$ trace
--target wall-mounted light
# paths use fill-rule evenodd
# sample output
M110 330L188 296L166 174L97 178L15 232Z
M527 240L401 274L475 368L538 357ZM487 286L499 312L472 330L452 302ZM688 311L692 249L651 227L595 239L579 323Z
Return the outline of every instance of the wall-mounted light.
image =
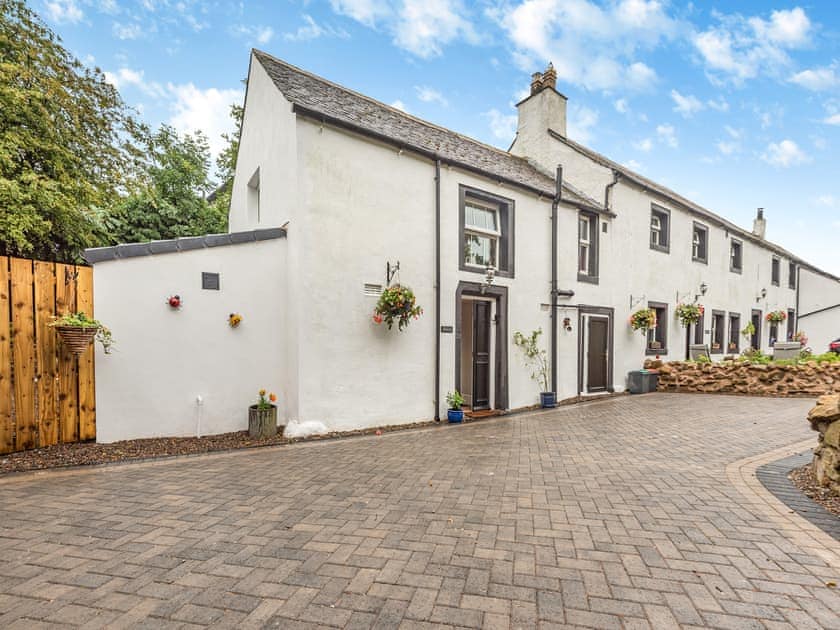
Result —
M767 294L767 292L766 288L762 288L759 295L757 296L756 297L756 302L760 302L761 300L766 298Z
M495 278L496 272L496 268L492 265L487 265L485 271L485 282L481 286L481 293L484 294L489 287L493 284Z
M705 282L701 282L699 289L702 296L705 296L708 290L708 286Z

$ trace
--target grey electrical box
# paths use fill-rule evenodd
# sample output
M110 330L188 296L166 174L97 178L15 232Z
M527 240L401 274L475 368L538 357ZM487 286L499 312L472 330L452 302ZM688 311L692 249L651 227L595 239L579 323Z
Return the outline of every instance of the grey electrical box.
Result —
M220 290L220 274L218 273L202 272L202 289L207 290Z

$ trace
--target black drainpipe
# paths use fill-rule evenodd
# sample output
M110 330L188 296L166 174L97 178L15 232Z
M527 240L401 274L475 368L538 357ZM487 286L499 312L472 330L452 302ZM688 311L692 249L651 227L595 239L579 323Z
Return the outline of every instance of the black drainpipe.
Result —
M440 187L441 163L440 159L436 159L435 164L435 285L435 364L434 421L440 421L439 409L440 389L440 381L441 341L440 336L441 314L440 284L441 278L441 238L441 229Z
M795 298L794 329L794 335L798 330L798 323L800 316L799 309L800 311L800 285L801 277L800 273L801 269L800 265L796 264L796 289Z
M559 164L556 171L555 188L555 194L552 202L551 215L551 330L551 379L552 391L557 395L557 349L558 327L557 323L558 295L558 279L557 274L558 258L557 212L562 192L562 181L563 169Z

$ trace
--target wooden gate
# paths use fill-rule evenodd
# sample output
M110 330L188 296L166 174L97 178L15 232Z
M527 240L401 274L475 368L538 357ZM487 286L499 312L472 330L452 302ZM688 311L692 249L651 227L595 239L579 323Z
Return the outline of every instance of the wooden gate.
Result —
M47 446L61 442L75 442L95 438L94 350L92 346L79 358L65 348L50 324L56 315L80 311L93 316L93 280L91 267L5 257L0 256L0 454Z

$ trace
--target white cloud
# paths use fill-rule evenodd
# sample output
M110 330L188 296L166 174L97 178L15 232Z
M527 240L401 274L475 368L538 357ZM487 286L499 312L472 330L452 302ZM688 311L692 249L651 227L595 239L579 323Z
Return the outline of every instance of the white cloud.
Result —
M493 108L482 115L488 118L491 131L495 137L508 143L512 141L516 133L518 118L516 114L503 114L498 110Z
M114 22L112 26L112 33L117 39L124 40L135 40L142 36L143 30L141 26L137 23L131 23L125 24L117 22Z
M462 0L403 0L399 3L382 0L330 0L333 11L351 18L371 28L384 27L392 36L395 45L421 58L431 58L441 55L445 46L460 39L473 43L478 42L478 37L468 16L468 11Z
M728 141L720 140L715 145L720 153L724 155L731 155L735 153L740 152L740 143L733 141Z
M823 194L814 199L814 202L816 205L830 208L836 208L840 207L840 199L831 194Z
M135 70L127 67L123 67L114 72L105 71L104 74L106 80L119 90L122 90L128 87L134 87L138 89L145 95L158 99L164 99L167 95L167 89L159 83L152 81L145 81L144 72L140 70Z
M245 38L249 42L254 42L260 45L266 45L274 38L276 34L273 28L267 25L240 25L233 26L231 30L235 35Z
M798 145L792 140L786 139L776 143L770 143L765 152L761 155L761 159L774 166L785 168L805 163L810 161L810 157L800 149Z
M683 117L688 118L692 116L697 112L704 109L704 105L698 98L693 95L684 95L672 88L670 95L675 104L673 111L680 113Z
M637 58L638 52L654 49L664 40L675 36L679 26L667 13L663 3L656 0L616 0L603 6L590 0L524 0L516 5L503 5L488 12L504 29L515 48L514 59L521 68L529 70L552 60L561 81L597 90L607 90L616 88L642 90L649 88L657 79L655 71Z
M381 20L391 15L392 11L389 3L383 0L330 0L330 4L334 12L347 16L367 26L373 27Z
M791 64L788 50L809 46L813 29L810 20L803 9L797 7L791 10L772 11L769 20L758 16L746 18L738 14L728 15L712 13L719 20L717 24L693 35L692 42L700 55L710 79L715 83L730 82L738 84L763 74L775 76Z
M623 166L633 171L640 172L643 170L643 165L635 160L631 159L624 162Z
M52 0L45 3L45 13L47 18L52 21L59 23L77 23L83 19L84 14L81 8L76 4L75 0Z
M583 144L588 143L591 138L591 130L598 123L599 115L597 111L584 106L574 104L570 104L567 111L567 133L568 137Z
M174 85L170 83L167 87L169 93L174 100L171 106L173 114L168 123L181 132L190 132L201 131L207 138L214 159L226 145L220 134L233 131L234 124L229 112L231 103L242 103L244 96L242 90L237 89L199 88L192 83Z
M335 37L343 39L348 38L349 34L342 29L337 29L329 25L324 25L318 24L308 13L302 16L304 24L295 31L284 33L283 38L287 41L307 41L323 37ZM267 43L258 39L260 43Z
M617 112L622 113L626 113L630 110L626 99L621 98L614 101L614 107Z
M790 77L789 81L811 91L823 91L828 90L840 85L840 79L835 72L835 68L833 67L821 67L805 70L795 74Z
M782 10L772 11L769 22L757 17L750 18L748 21L755 31L757 37L763 37L772 42L783 46L795 48L805 46L810 43L811 25L810 20L802 8L798 7L791 10Z
M472 25L467 18L463 5L458 0L403 0L395 28L394 41L396 45L422 58L441 56L443 46L462 38L474 44L478 39Z
M743 131L734 128L728 125L724 125L724 129L731 138L737 140L743 137Z
M656 131L659 141L672 148L676 148L678 145L675 129L671 124L661 124L657 126Z
M706 101L706 105L711 109L721 112L725 112L729 110L729 104L722 96L717 99L710 99Z
M826 124L835 125L840 125L840 113L836 113L829 116L822 121Z
M391 107L402 111L408 113L408 109L407 108L402 100L397 99L391 103Z
M653 141L649 138L645 138L633 144L633 146L638 150L645 152L650 152L653 147Z
M415 86L415 90L417 94L418 99L423 102L432 103L437 103L445 108L449 105L448 101L440 91L428 86Z

